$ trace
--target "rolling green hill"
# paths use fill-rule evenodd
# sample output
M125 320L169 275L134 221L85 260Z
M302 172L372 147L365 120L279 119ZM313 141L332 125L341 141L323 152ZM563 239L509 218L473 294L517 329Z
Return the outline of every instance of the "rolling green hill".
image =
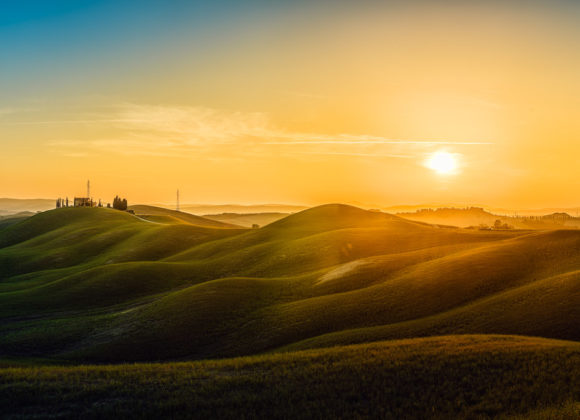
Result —
M62 208L41 213L0 229L0 403L7 416L167 417L186 416L255 417L336 417L485 418L499 414L533 418L574 417L580 409L580 343L580 230L533 230L484 231L436 226L334 203L306 210L257 229L243 229L191 215L145 207L135 215L106 208ZM167 363L84 367L78 363L157 362ZM224 360L180 362L220 358Z
M59 360L124 361L230 357L288 348L296 349L445 334L522 334L579 341L580 231L478 231L434 226L336 203L299 212L260 229L238 229L196 225L176 219L171 223L154 223L124 212L98 208L66 208L45 212L0 231L0 356L53 357Z
M159 223L167 223L178 224L183 223L201 227L224 228L241 228L241 226L229 223L222 222L218 220L214 220L184 212L158 207L146 205L135 205L129 207L136 215L143 219Z
M256 224L261 227L267 225L283 218L289 215L289 213L269 212L263 213L251 213L247 214L243 213L232 213L210 214L205 215L202 217L245 227L251 227Z
M20 222L34 215L36 213L28 212L20 212L20 213L4 216L0 216L0 230L1 230L7 227Z

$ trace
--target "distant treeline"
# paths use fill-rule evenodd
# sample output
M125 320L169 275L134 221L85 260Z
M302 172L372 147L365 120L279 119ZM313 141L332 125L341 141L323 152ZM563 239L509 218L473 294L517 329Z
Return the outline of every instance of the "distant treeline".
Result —
M69 202L68 196L66 199L58 198L56 201L56 208L68 207L71 205L75 207L103 207L103 204L99 198L98 204L90 198L82 197L75 197L74 201ZM126 198L120 198L119 196L115 196L112 207L110 203L107 203L106 208L113 208L119 210L126 211L128 207L128 203Z

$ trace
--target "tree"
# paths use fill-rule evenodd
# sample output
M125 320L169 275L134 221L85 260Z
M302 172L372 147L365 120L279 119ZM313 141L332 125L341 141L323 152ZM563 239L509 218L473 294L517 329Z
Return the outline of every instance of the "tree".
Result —
M60 208L61 206L61 198L58 198L56 202L56 208Z
M497 219L494 223L494 229L500 229L502 228L502 224L501 220Z
M115 196L114 200L113 201L113 208L115 209L124 211L127 210L127 205L128 207L127 201L126 199L122 199L118 196Z

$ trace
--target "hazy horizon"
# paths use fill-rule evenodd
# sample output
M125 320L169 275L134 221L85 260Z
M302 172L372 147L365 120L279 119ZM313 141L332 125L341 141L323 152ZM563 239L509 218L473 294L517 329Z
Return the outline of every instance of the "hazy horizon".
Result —
M580 213L580 206L560 207L556 206L548 207L527 207L513 208L488 205L484 203L409 203L387 204L352 202L306 204L302 203L281 202L277 203L259 202L242 203L238 202L184 202L180 201L180 209L185 212L200 213L206 207L210 213L212 208L225 212L234 212L234 210L227 210L228 207L244 209L249 209L253 212L259 213L268 211L275 212L289 213L328 204L344 204L367 209L379 209L387 212L398 213L413 212L425 209L455 209L482 208L486 211L500 215L512 216L516 213L523 216L528 215L546 215L550 213L564 211L577 218ZM0 197L0 212L6 213L11 211L2 208L2 200L29 201L46 201L48 205L40 210L52 208L52 202L57 198L28 198ZM175 209L176 202L130 202L130 206L139 205L160 206L170 209ZM267 210L268 206L276 210ZM103 199L105 204L110 201ZM67 197L72 200L72 196Z

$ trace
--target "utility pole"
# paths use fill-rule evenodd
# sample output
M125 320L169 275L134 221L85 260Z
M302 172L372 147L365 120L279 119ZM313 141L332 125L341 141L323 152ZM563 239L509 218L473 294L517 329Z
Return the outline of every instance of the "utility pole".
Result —
M179 204L179 189L177 189L176 200L176 211L180 211Z
M90 180L87 180L87 198L90 198Z

